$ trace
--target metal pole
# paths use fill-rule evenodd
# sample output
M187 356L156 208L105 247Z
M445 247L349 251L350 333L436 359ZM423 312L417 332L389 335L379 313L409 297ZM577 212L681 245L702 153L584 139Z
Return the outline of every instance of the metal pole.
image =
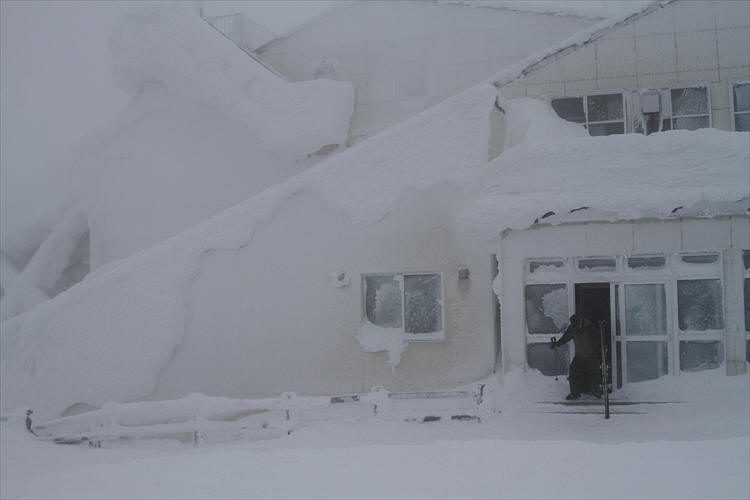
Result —
M605 321L601 320L599 323L600 330L601 362L602 377L604 398L605 414L605 419L609 419L610 415L607 378L607 368L605 351L604 336L604 329Z
M551 339L551 343L553 344L553 349L555 354L555 359L554 363L555 371L555 381L559 380L558 379L559 366L559 356L557 352L556 347L554 345L556 342L556 337L553 336Z

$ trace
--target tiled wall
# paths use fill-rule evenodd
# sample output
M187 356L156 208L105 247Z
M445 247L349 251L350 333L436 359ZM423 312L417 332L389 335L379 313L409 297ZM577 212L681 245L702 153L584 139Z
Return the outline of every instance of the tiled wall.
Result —
M503 94L509 98L521 96L548 97L598 90L632 89L702 83L708 83L711 91L712 117L714 128L731 129L729 82L750 79L750 1L742 0L702 1L678 0L610 33L574 52L562 56L529 74L525 78L504 87Z

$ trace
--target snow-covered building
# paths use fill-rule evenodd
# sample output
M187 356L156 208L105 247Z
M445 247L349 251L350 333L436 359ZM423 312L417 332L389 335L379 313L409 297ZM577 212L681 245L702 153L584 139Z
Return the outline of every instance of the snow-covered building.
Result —
M546 348L564 314L582 310L594 320L606 320L605 335L610 340L614 366L613 377L617 384L654 378L664 374L718 367L725 363L728 374L747 372L749 304L748 275L748 209L746 198L725 216L705 220L708 205L692 207L677 200L669 215L677 220L666 222L641 217L615 224L599 222L613 219L609 214L585 215L592 207L554 206L540 207L541 224L545 229L505 233L501 239L504 305L512 310L526 310L526 316L503 314L503 331L524 333L506 337L503 345L506 366L527 364L549 374L561 369L555 354ZM746 2L672 2L657 3L634 15L594 27L500 75L493 81L506 98L527 96L545 99L561 118L584 125L592 136L705 128L750 131L750 5ZM543 312L545 304L559 308L547 315ZM750 164L742 183L750 186ZM617 325L614 339L610 339L611 324ZM550 302L554 295L562 302Z
M85 405L100 406L105 402L177 398L193 392L234 397L365 392L379 385L395 391L442 389L473 383L495 372L531 367L548 374L564 372L569 356L557 359L547 345L573 310L604 321L610 340L615 388L663 375L716 367L731 375L746 373L750 320L750 137L719 123L741 127L747 110L750 50L744 41L750 31L748 3L666 2L592 26L399 123L361 141L192 228L128 258L108 263L56 298L2 323L0 397L4 409L31 405L43 419ZM582 94L567 86L576 74L586 80L581 54L605 52L670 38L680 65L692 55L714 67L716 82L682 70L666 71L655 84L639 83L638 64L631 65L636 85L611 85L620 67L601 64L590 79L598 92ZM712 36L714 51L685 50L678 43L691 43ZM650 22L669 33L636 35L636 27ZM681 10L701 9L713 28L709 29ZM746 19L740 26L719 26L719 19ZM573 72L545 73L570 64ZM565 111L581 107L584 120Z
M559 8L534 9L534 5L522 3L407 1L392 2L358 1L337 3L333 8L287 34L274 39L255 50L261 59L295 82L323 78L353 82L356 102L350 133L350 142L369 136L441 101L540 50L565 39L584 28L601 21L600 17L569 12Z

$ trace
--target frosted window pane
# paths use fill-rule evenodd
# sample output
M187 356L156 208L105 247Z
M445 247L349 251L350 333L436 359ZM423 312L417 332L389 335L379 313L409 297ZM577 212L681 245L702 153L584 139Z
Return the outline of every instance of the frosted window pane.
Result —
M747 83L743 84L739 84L734 86L734 111L737 112L746 111L750 111L750 84Z
M585 123L585 116L583 106L583 98L561 98L559 99L555 99L551 101L551 106L560 117L566 120L578 123Z
M743 264L745 270L750 269L750 250L743 250L742 252Z
M628 266L635 269L642 268L648 268L652 269L657 268L661 268L665 266L666 261L665 257L629 257L628 260Z
M723 344L719 341L682 341L680 344L680 369L683 371L696 371L719 368L724 360Z
M695 264L707 264L714 263L718 262L718 254L707 254L703 255L685 255L681 256L681 260L686 263Z
M742 114L735 114L735 131L739 131L744 132L750 131L750 113L744 113Z
M596 124L590 124L588 128L590 136L604 136L616 134L624 134L624 123L620 122L618 123Z
M708 114L708 105L706 88L686 88L682 89L671 89L672 114L674 116Z
M578 262L578 267L583 270L615 270L616 264L615 259L580 259Z
M699 331L723 328L722 290L720 280L716 279L705 279L701 280L681 280L677 281L678 295L678 317L680 330L695 330Z
M533 343L527 345L527 360L529 367L539 370L543 375L567 375L568 369L570 362L570 351L567 346L557 348L552 350L549 343Z
M368 276L365 278L366 282L366 296L365 298L367 319L372 323L378 326L389 328L401 328L402 324L402 295L400 282L396 280L394 275L386 276Z
M544 284L542 285L526 285L526 316L529 333L536 334L545 334L560 332L569 318L566 285L562 284L550 285Z
M530 272L534 272L538 270L543 270L546 268L563 268L563 262L559 261L531 261L530 264Z
M593 95L587 97L588 109L588 121L592 122L616 120L623 120L623 100L621 94L607 94L605 95Z
M668 354L666 342L645 342L626 342L627 368L627 378L628 382L638 382L655 379L668 374Z
M622 363L622 342L616 342L616 360L617 382L617 389L621 388L623 384Z
M441 276L436 274L412 275L404 277L405 301L405 332L414 334L438 332L442 330L442 307Z
M709 118L706 116L702 116L700 117L694 117L674 118L674 130L695 130L709 127Z
M660 284L625 285L625 315L626 335L666 335L666 306L664 285Z

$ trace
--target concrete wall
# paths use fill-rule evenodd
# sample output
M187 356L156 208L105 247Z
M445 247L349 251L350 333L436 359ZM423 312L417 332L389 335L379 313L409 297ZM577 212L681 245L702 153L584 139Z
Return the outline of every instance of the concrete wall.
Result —
M723 267L717 276L722 278L724 290L724 342L726 366L728 374L743 373L746 369L742 277L742 250L750 250L750 216L735 216L715 219L683 219L667 221L642 221L611 223L591 223L569 224L509 232L500 240L499 247L502 296L503 365L505 370L526 366L526 334L524 288L527 259L587 257L592 256L625 256L639 254L675 255L682 252L720 252ZM587 272L587 276L567 274L569 282L612 282L624 279L620 270L608 273ZM666 268L658 277L667 281L676 279Z
M523 78L504 87L501 92L508 98L523 96L548 98L591 91L651 88L707 83L710 88L713 127L726 130L731 130L730 99L730 82L750 80L750 3L745 0L701 1L678 0L670 4L617 29L571 53L550 60L548 64L533 71Z
M570 16L559 16L494 9L411 1L385 2L362 1L352 6L339 8L291 36L274 42L261 49L258 54L261 59L295 81L319 78L352 81L356 92L356 106L350 133L353 140L361 136L369 136L477 83L498 71L547 46L564 39L596 21Z
M471 249L463 248L453 229L453 219L464 200L455 188L440 187L426 192L411 192L394 212L377 224L362 226L352 224L339 210L312 193L300 194L291 199L266 227L258 230L252 244L238 251L209 253L190 290L191 312L184 341L163 372L153 397L159 399L180 397L189 391L233 397L258 397L293 391L302 394L331 394L368 391L376 385L395 391L442 389L463 385L491 374L495 363L490 257L486 252L475 255ZM394 272L443 272L445 340L408 343L399 363L392 371L386 352L366 353L355 337L363 321L362 274ZM328 272L345 271L352 283L342 288L333 287ZM458 280L458 269L468 266L471 278Z

